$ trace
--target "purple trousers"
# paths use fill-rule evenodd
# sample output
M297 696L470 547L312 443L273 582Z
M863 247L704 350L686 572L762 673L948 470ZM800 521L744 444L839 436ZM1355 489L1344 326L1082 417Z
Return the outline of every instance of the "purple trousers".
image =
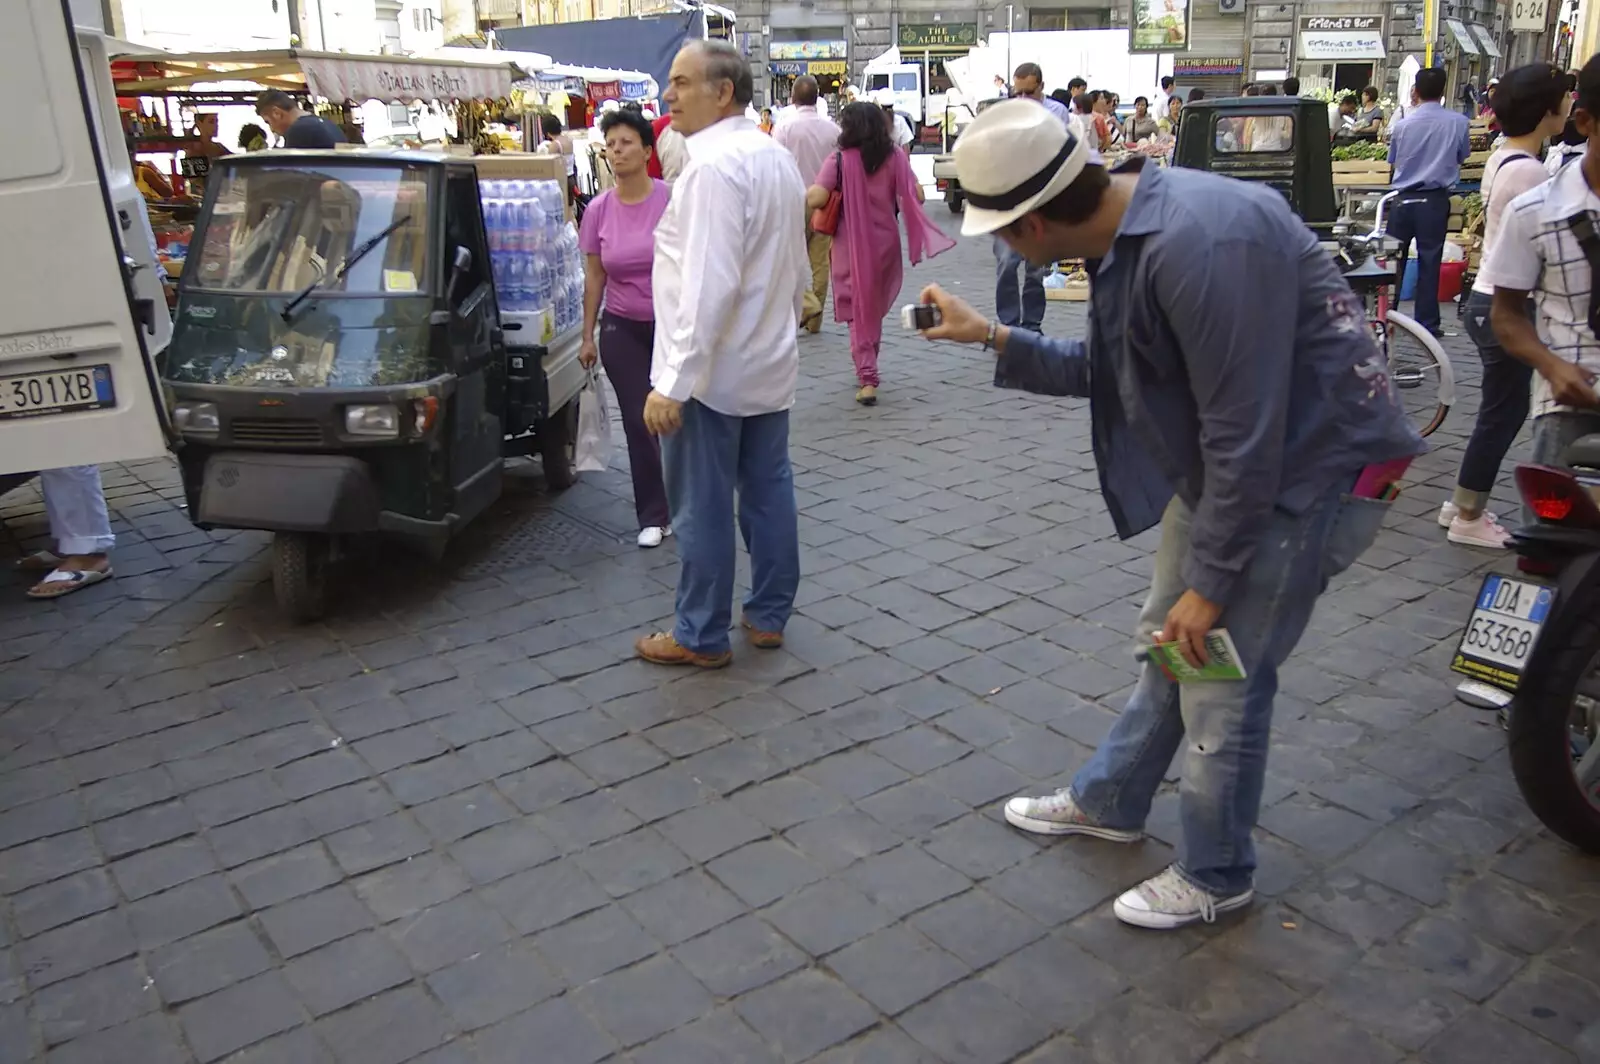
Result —
M628 450L636 510L640 528L669 526L670 521L668 504L663 478L659 440L646 429L643 418L645 402L651 387L650 377L655 326L653 321L637 321L605 312L601 316L599 347L600 358L621 413Z

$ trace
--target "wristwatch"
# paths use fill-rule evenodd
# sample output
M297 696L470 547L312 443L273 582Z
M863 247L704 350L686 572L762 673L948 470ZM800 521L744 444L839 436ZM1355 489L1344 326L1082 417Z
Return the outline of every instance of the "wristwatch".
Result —
M994 349L998 327L998 322L992 319L988 325L987 331L983 343L983 350L989 350Z

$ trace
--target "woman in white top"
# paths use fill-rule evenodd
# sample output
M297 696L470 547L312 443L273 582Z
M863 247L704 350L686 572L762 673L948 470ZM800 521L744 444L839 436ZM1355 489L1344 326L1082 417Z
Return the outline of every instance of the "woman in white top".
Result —
M1493 288L1476 280L1466 305L1467 332L1477 347L1483 364L1481 402L1474 430L1465 450L1452 499L1443 504L1438 518L1453 543L1496 548L1509 547L1510 534L1486 508L1505 456L1528 416L1532 368L1512 358L1497 342L1489 320ZM1485 222L1483 256L1486 260L1499 236L1501 221L1509 203L1522 193L1543 183L1549 177L1539 157L1546 139L1561 133L1572 103L1565 74L1557 67L1543 63L1520 67L1505 75L1494 90L1491 103L1505 136L1485 166L1481 187Z

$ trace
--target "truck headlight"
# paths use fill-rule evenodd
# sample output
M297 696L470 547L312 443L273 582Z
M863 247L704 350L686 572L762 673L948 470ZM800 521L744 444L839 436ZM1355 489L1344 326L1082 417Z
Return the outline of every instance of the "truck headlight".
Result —
M394 438L399 435L400 415L397 407L391 404L349 405L345 410L345 427L347 435L371 437Z
M198 435L215 434L220 431L220 420L217 405L210 403L193 403L183 402L174 406L172 410L172 423L179 432Z

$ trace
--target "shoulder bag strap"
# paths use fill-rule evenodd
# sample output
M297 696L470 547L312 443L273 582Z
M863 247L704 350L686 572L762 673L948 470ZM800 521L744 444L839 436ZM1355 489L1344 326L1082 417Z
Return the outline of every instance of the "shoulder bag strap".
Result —
M1596 231L1593 215L1587 211L1581 211L1566 219L1566 224L1581 248L1591 269L1591 280L1588 304L1588 320L1592 332L1600 339L1600 234Z

